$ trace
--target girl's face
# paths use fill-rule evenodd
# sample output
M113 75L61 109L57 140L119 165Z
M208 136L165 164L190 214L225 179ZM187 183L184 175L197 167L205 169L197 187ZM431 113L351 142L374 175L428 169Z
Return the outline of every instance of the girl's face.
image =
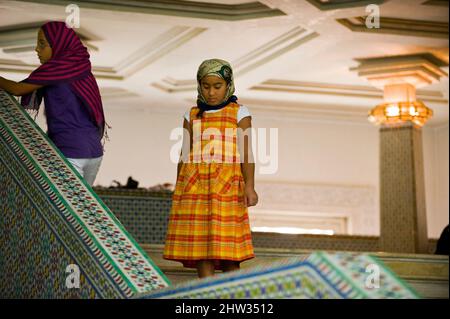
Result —
M41 64L43 64L50 60L52 56L52 49L49 44L42 29L39 29L37 40L37 45L35 49L37 53Z
M201 79L201 91L203 96L209 105L214 106L222 103L225 97L227 90L227 85L226 81L219 77L215 76L206 76Z

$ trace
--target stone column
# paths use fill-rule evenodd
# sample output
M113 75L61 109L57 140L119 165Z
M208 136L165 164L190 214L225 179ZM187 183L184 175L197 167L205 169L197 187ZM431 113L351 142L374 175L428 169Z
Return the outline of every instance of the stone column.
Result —
M422 144L422 137L421 128L410 122L396 127L386 126L380 128L380 220L380 250L388 252L411 253L427 253L428 242L426 214Z
M407 253L428 253L428 247L423 157L421 128L432 115L432 110L428 108L420 101L416 99L416 88L424 87L430 84L439 82L440 77L449 75L440 69L449 64L430 53L419 53L409 55L376 57L370 58L356 59L360 64L356 67L350 69L357 71L359 75L365 77L371 84L384 90L383 103L375 107L369 114L369 120L380 126L380 250L388 252Z

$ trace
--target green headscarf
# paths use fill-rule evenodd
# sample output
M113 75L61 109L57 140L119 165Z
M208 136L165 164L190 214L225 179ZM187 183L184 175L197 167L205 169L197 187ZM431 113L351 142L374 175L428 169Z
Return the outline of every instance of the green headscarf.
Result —
M228 101L232 97L235 90L234 83L233 74L231 66L228 62L220 59L210 59L202 62L198 69L197 76L197 80L198 88L197 86L198 94L198 102L207 105L207 101L203 96L201 90L201 79L207 76L216 76L222 78L227 84L227 91L223 102L221 103Z

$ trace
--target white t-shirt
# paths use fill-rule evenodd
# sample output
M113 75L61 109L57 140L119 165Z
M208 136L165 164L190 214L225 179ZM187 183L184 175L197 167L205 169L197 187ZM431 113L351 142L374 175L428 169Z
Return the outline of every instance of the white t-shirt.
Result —
M238 122L242 119L248 116L252 116L251 115L247 107L242 105L240 105L237 115L237 122ZM190 113L191 109L189 109L189 110L185 112L184 117L189 123L190 120ZM207 113L211 113L216 112L222 110L220 109L218 110L212 110L204 111Z

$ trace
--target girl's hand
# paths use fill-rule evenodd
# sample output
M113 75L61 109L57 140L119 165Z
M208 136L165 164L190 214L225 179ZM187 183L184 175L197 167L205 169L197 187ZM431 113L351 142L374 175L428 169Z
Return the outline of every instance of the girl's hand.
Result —
M31 93L36 90L44 86L42 85L32 84L28 83L18 82L8 80L2 77L0 77L0 89L2 89L13 95L18 96L22 96Z
M258 196L253 186L249 185L247 186L246 184L245 188L244 205L247 207L254 206L257 204L258 200Z

